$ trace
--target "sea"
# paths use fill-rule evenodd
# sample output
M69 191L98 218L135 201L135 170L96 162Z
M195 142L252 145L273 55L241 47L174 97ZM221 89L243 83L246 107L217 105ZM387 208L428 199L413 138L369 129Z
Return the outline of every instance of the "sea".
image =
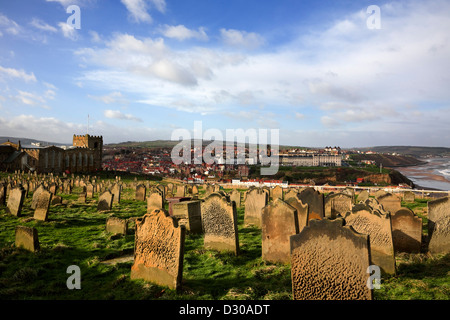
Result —
M450 157L437 157L433 158L419 159L426 162L426 163L422 165L409 167L399 167L395 169L411 180L416 185L416 189L424 189L437 190L450 191Z

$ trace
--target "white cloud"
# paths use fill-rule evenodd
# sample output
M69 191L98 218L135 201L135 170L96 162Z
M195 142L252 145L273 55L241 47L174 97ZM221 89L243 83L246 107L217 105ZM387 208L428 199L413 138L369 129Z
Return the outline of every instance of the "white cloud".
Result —
M31 22L30 21L30 25L40 30L54 33L58 31L57 28L54 27L37 18L33 18Z
M172 26L166 25L162 28L161 32L164 36L170 38L174 38L180 41L182 41L193 38L199 40L206 41L209 39L203 27L198 28L198 30L195 30L189 29L183 25Z
M36 82L36 78L34 74L34 73L29 74L27 73L23 70L19 70L12 68L7 68L0 66L0 74L2 73L7 75L7 76L15 78L19 78L25 81L26 82Z
M104 112L104 116L107 118L113 119L128 120L140 122L142 122L142 119L136 117L130 114L125 114L118 110L105 110Z
M102 40L99 34L95 31L90 30L89 33L91 36L91 41L95 43L100 43Z
M74 28L70 26L65 22L59 22L58 25L64 37L70 39L74 41L78 39L78 37L77 30Z
M256 33L243 31L232 29L227 29L223 28L220 30L222 39L224 43L230 46L247 49L255 49L259 47L264 44L265 40L262 36Z
M165 0L152 0L148 1L144 0L121 0L122 4L124 4L129 13L130 18L135 22L139 23L142 22L151 23L153 20L148 12L149 8L149 3L156 7L157 10L163 13L165 12L166 6Z
M111 92L110 94L102 96L96 96L88 95L88 97L98 101L100 101L106 104L113 104L117 103L124 104L128 104L128 100L125 98L121 92Z
M10 19L1 13L0 14L0 28L4 30L6 32L12 35L17 35L23 31L22 27L20 26L14 21Z

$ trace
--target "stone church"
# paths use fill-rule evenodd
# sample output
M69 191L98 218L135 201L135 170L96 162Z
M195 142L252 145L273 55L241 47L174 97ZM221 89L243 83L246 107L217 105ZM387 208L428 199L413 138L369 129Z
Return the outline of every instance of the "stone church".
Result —
M22 146L20 140L17 144L9 141L0 145L0 171L7 171L11 172L18 170L41 173L89 173L102 170L102 158L103 140L102 136L92 136L87 134L85 135L73 135L73 145L60 147L56 146L42 146L37 144Z

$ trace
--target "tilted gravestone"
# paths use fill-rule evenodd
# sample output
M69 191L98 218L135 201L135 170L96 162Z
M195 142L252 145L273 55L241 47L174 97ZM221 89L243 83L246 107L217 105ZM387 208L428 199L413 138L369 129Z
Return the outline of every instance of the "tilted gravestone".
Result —
M419 253L421 248L422 236L422 219L416 216L412 210L408 208L401 208L391 215L392 229L392 233L394 248L395 252Z
M6 212L18 217L21 216L21 213L25 197L25 191L21 185L18 185L18 186L11 189L7 202Z
M201 202L197 200L192 201L185 201L174 203L172 205L172 212L171 216L178 219L179 225L184 225L186 229L192 233L202 233L201 208Z
M262 260L278 263L289 263L290 257L290 236L299 233L299 227L298 223L297 210L279 198L277 198L262 209Z
M136 219L134 262L131 268L131 279L141 279L174 289L180 289L182 278L185 235L185 230L184 226L179 226L176 220L168 215L167 211L161 210L156 210L149 214L146 214L141 218Z
M230 201L234 201L236 205L236 209L237 208L241 207L241 193L237 190L236 189L232 191L230 195Z
M377 265L386 273L391 274L395 274L396 271L394 250L392 236L392 230L390 214L384 214L377 210L373 210L370 207L363 204L356 204L344 217L346 225L353 227L359 233L369 235L371 264Z
M136 185L135 200L138 201L145 201L146 199L146 193L147 189L145 185L141 184L140 183L137 187Z
M285 201L289 199L290 198L297 198L298 190L294 189L290 188L292 189L289 189L284 195L284 199Z
M261 189L257 188L252 188L246 192L245 198L245 202L244 225L253 225L257 227L261 228L261 209L267 205L268 201L268 196L267 192Z
M114 194L113 194L108 190L100 194L97 206L97 211L108 211L112 209L114 197Z
M349 211L352 209L353 199L351 195L342 193L334 193L329 195L325 199L325 215L327 218L334 219L337 217L341 217L345 215Z
M299 234L291 236L290 242L292 290L294 300L371 300L373 296L372 291L367 285L368 275L367 270L370 264L369 257L369 245L368 236L355 232L352 228L345 226L342 217L334 220L312 220Z
M20 226L16 226L15 233L15 246L18 248L22 248L29 251L34 252L38 251L40 248L38 237L38 233L36 229L34 227Z
M376 198L381 205L382 205L385 210L391 213L395 212L401 208L401 200L399 197L395 195L390 193L386 193L386 194L380 196Z
M230 251L237 255L239 254L239 244L236 207L234 202L228 202L226 198L216 193L211 193L201 204L201 215L202 227L204 234L204 245L206 249L211 249L221 251Z
M450 196L441 198L428 202L428 236L429 238L428 249L432 254L443 253L450 253Z
M110 233L117 234L125 235L127 234L128 224L127 220L116 217L108 217L106 221L106 231Z
M369 192L366 190L364 190L360 192L357 196L357 201L359 202L363 202L369 198Z
M34 190L33 194L32 199L30 206L33 210L36 208L36 204L38 197L39 199L39 195L43 190L47 190L46 189L43 184L41 184Z
M43 221L47 221L51 200L53 195L50 191L44 190L40 192L36 202L36 206L34 214L34 219L37 220Z
M324 218L324 195L317 191L311 187L307 187L298 193L298 197L304 204L308 204L309 210L309 220L314 219L319 219L319 220Z
M304 227L308 225L309 217L309 209L307 204L303 204L302 201L295 197L291 197L293 198L288 198L285 202L293 207L297 210L298 224L299 228L299 232L301 232Z

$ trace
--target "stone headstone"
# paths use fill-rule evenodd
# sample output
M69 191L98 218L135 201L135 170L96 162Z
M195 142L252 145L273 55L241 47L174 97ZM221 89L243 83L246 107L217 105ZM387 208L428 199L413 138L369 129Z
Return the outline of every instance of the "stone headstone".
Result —
M62 204L62 197L58 195L53 195L51 201L51 205L55 205Z
M369 235L371 264L379 266L384 273L395 274L395 259L392 235L392 230L390 214L383 214L376 210L372 210L370 207L363 204L357 204L344 217L346 225L353 227L356 232Z
M297 216L298 220L299 232L301 232L304 227L308 225L309 209L307 204L303 204L302 201L295 197L292 197L285 200L286 203L293 207L297 210Z
M283 188L281 186L277 185L272 190L272 199L274 200L278 198L279 199L283 200Z
M290 236L299 233L299 227L298 223L297 210L279 198L277 198L262 209L262 260L269 261L275 263L289 263L290 257Z
M34 190L32 198L31 205L30 205L33 210L36 208L36 204L38 197L39 199L39 195L42 191L46 190L43 184L41 184Z
M333 219L344 216L347 212L351 210L353 203L353 199L351 195L342 193L335 193L328 195L325 199L325 216L328 218Z
M6 212L18 217L21 216L21 213L25 196L25 191L22 187L22 186L18 185L18 186L11 189L7 202Z
M147 189L145 185L141 184L140 183L137 187L136 185L135 200L140 201L145 201L146 199L146 193Z
M389 193L387 193L387 194L379 196L377 199L380 204L382 204L385 210L391 213L395 212L401 208L401 199L397 196L393 194Z
M6 200L7 196L6 192L7 190L6 183L0 183L0 206L5 206L6 204Z
M236 205L236 209L237 208L241 207L241 193L237 190L236 189L232 191L230 195L230 201L234 201Z
M284 194L284 199L285 201L289 199L290 198L294 198L299 199L297 198L298 190L294 189L290 188L292 189L288 189L290 190Z
M108 211L112 209L114 197L114 194L113 194L108 190L100 194L97 206L97 211Z
M429 236L428 250L433 254L442 253L446 253L450 252L450 196L441 198L428 202L428 238Z
M43 221L47 221L48 217L49 210L52 197L53 194L50 191L44 190L40 192L36 202L36 206L34 214L34 219L37 220Z
M267 205L268 201L268 196L267 192L261 189L257 188L252 188L246 192L245 198L245 202L244 225L253 225L261 229L261 209Z
M127 235L128 223L126 219L122 219L115 217L108 217L106 221L106 231L110 233L124 235Z
M221 251L231 251L237 256L239 252L239 247L236 206L234 202L228 202L227 199L219 194L211 193L201 204L201 215L202 227L204 234L204 245L206 249L211 249Z
M15 231L15 246L18 248L22 248L29 251L34 252L38 251L40 248L38 237L38 233L37 231L34 227L20 226L16 226Z
M186 187L183 185L177 185L176 188L176 192L174 196L175 197L185 197L186 195Z
M401 208L391 215L392 230L392 234L395 253L396 252L419 253L421 248L422 236L422 219L416 216L413 211L408 208Z
M78 202L81 203L86 203L86 192L83 192L79 194L78 197Z
M167 211L161 210L156 210L149 214L146 214L141 218L136 219L135 245L134 254L134 262L131 271L131 279L141 279L174 289L180 289L182 278L185 235L185 230L184 226L179 226L176 220L168 215Z
M366 201L369 197L369 192L366 190L361 191L358 195L357 198L358 203L359 202L363 202Z
M414 203L415 201L415 196L414 192L410 191L405 191L403 194L403 201L405 201L407 203Z
M122 188L121 184L117 183L116 183L112 186L111 191L111 192L114 196L113 201L113 203L119 204L121 199L121 194Z
M317 191L311 187L307 187L298 193L297 197L305 204L308 204L309 212L309 220L314 219L324 219L324 195Z
M178 219L179 224L185 226L186 230L192 233L202 233L201 208L201 202L197 200L192 201L187 201L177 202L172 204L172 212L171 216Z
M150 213L154 211L155 210L159 210L164 209L164 201L163 197L160 193L156 192L154 192L150 194L150 195L147 199L147 213Z
M94 196L94 185L92 183L88 182L86 185L86 197L89 198L93 198Z
M355 232L352 228L345 226L342 218L332 219L314 220L298 234L291 236L290 242L292 290L294 300L370 300L374 297L367 285L368 274L367 270L370 264L369 257L369 245L368 236Z

